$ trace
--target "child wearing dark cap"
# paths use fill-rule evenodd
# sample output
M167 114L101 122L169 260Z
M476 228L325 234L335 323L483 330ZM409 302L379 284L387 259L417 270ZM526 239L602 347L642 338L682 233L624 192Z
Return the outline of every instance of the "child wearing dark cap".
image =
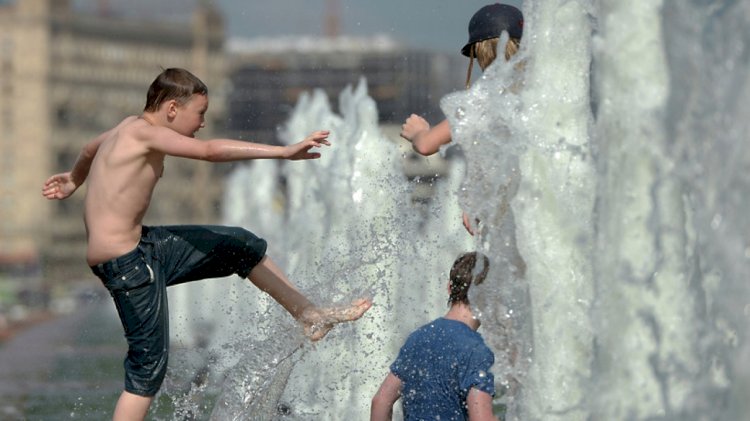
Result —
M461 53L470 58L466 81L467 89L470 81L475 57L481 69L485 70L496 58L498 54L498 43L503 32L508 32L509 38L503 47L505 60L509 60L518 52L523 32L523 15L521 11L510 5L497 3L484 6L477 11L470 20L468 29L469 39L466 45L461 49ZM401 137L411 142L413 148L417 153L427 156L436 153L441 146L451 142L451 130L448 120L444 120L433 127L421 116L412 114L402 126ZM464 225L469 233L474 234L468 216L464 214Z
M470 82L474 59L476 58L482 70L486 69L496 59L499 40L503 32L508 32L509 38L504 48L504 56L507 61L519 50L521 38L523 34L523 16L520 10L510 5L496 3L482 7L474 14L469 23L469 39L467 43L461 50L462 55L470 58L466 81L467 89ZM412 114L402 126L401 136L411 142L414 150L423 155L430 155L436 153L441 146L451 141L450 128L446 119L433 128L420 116Z

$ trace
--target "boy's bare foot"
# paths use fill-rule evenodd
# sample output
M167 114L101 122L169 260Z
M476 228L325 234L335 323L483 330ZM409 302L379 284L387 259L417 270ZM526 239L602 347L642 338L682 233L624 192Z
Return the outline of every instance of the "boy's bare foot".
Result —
M335 324L357 320L372 306L372 301L368 299L358 299L352 302L350 306L344 307L323 308L317 307L310 307L304 310L299 320L303 324L305 336L313 341L317 341L321 339L332 329Z

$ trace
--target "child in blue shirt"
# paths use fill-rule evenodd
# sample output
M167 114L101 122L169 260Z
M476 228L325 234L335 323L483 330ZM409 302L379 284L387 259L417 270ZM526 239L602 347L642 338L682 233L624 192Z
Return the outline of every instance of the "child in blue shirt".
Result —
M489 261L487 257L474 251L459 256L451 269L449 287L449 310L444 317L439 318L419 328L409 336L372 401L371 412L371 421L391 420L393 404L401 397L405 421L430 419L451 420L496 420L492 412L492 398L495 394L494 377L490 370L494 362L494 355L477 331L481 322L474 317L468 299L468 292L470 285L482 283L489 270Z

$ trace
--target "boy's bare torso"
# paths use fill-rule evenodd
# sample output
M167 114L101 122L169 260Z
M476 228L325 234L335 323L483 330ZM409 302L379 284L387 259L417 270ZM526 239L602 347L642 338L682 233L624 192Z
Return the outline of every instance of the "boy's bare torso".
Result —
M149 150L142 138L148 135L151 124L141 118L133 116L127 118L114 128L102 142L91 165L88 178L88 186L84 206L84 218L88 238L87 261L90 267L127 253L135 248L140 240L143 218L148 208L154 188L163 171L164 154Z

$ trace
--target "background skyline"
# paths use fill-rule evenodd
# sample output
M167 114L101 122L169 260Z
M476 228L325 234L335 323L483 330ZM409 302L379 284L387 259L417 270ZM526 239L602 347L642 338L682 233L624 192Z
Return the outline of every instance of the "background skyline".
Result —
M338 4L339 31L341 35L366 36L385 34L409 46L433 51L459 54L468 37L467 25L470 18L481 7L495 2L488 0L405 0L383 0L376 2L364 0L339 0L331 3ZM239 0L209 0L219 7L225 22L227 38L238 37L250 38L325 34L325 27L327 8L327 0L276 0L272 2ZM76 6L92 10L100 9L113 14L150 20L189 21L191 13L200 0L161 0L157 3L150 0L72 0ZM522 8L522 0L508 0L502 2Z
M367 36L379 34L386 34L408 45L438 51L460 53L460 49L468 39L467 25L472 15L484 5L494 3L487 0L465 0L458 2L454 0L383 0L376 2L361 0L339 0L340 33L344 35ZM248 2L241 0L217 0L224 14L229 37L245 37L324 34L326 0L308 0L303 3L298 0L276 0L272 3L264 2ZM521 8L523 2L514 0L504 2Z

